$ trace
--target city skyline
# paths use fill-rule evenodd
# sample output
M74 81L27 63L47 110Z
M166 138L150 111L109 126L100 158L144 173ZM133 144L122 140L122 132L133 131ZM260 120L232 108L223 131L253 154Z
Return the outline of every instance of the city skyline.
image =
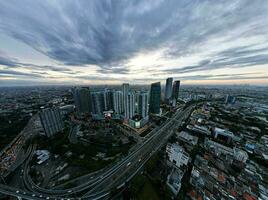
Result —
M268 18L268 2L243 0L218 2L212 1L170 1L166 2L161 0L147 1L46 1L38 2L31 0L21 2L11 1L0 1L0 86L63 84L73 85L96 84L121 84L127 82L131 84L148 84L159 81L163 83L167 77L172 77L176 80L180 80L185 84L239 84L268 85L268 21L264 19Z

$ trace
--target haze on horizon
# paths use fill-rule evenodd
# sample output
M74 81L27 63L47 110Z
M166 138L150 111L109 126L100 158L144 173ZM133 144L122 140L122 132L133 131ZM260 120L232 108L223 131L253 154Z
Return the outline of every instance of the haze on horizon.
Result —
M81 0L77 1L69 0L49 0L44 1L28 0L21 1L9 0L0 2L0 86L22 85L59 84L119 84L123 82L142 84L157 81L161 81L171 76L187 84L245 84L268 85L268 1L256 0L190 0L171 0L167 1L161 0L124 0L120 1L112 0Z

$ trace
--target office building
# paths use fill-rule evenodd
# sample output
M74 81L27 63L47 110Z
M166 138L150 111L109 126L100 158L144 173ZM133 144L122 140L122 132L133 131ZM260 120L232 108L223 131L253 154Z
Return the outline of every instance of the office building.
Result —
M140 92L138 96L138 113L142 118L146 118L148 115L148 105L149 97L148 92Z
M160 112L161 95L161 86L160 82L156 82L151 84L150 95L149 112L155 114L159 114Z
M114 91L113 94L113 109L116 114L122 114L123 112L123 95L122 91Z
M129 89L129 85L128 83L124 83L122 86L123 98L123 106L124 114L124 118L128 119L129 113L128 114L129 110L129 106L128 101L129 103L128 99Z
M93 91L95 92L91 92L92 109L92 114L95 115L103 115L103 111L105 110L104 99L104 93L101 91Z
M90 92L89 89L90 88L84 87L80 88L75 88L74 92L74 96L75 104L76 108L79 113L87 113L91 112Z
M173 85L173 89L172 98L176 100L177 101L179 97L180 82L179 80L175 81L174 81Z
M39 114L40 120L43 127L45 133L47 137L50 137L63 130L64 126L60 112L59 108L49 108L42 110Z
M172 94L172 86L173 78L169 77L171 78L167 78L166 80L165 93L165 100L168 104L170 100L171 100Z

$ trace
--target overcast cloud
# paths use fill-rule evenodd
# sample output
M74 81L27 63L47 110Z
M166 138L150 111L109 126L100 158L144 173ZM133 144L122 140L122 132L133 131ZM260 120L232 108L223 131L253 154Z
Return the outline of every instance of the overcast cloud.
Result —
M267 85L268 67L268 1L258 0L180 0L142 0L138 1L130 0L117 1L113 0L81 0L77 1L69 0L48 1L28 0L21 1L9 0L0 2L0 34L11 40L0 41L0 79L10 81L9 77L13 76L12 81L17 80L26 81L25 76L41 76L43 81L53 82L61 76L67 82L82 80L86 83L95 83L96 79L114 82L127 81L133 82L140 80L147 82L151 79L163 80L168 76L188 78L189 81L202 80L230 80L233 76L234 80L243 79L248 80L257 79ZM26 59L20 52L24 52L24 47L30 56ZM242 76L234 75L242 72L247 74ZM228 76L222 76L228 72Z

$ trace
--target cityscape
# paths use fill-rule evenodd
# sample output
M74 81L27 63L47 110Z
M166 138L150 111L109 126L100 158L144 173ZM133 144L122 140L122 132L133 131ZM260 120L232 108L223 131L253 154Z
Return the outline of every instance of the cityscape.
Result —
M230 87L213 87L181 86L181 81L168 77L164 87L159 81L147 86L135 87L127 83L116 86L107 86L41 87L1 88L1 114L3 127L1 131L5 132L12 131L13 137L2 136L1 143L1 191L3 200L8 195L22 199L151 199L250 199L267 199L268 156L267 87L234 86ZM22 127L18 135L14 134L19 130L12 126Z
M30 0L20 1L10 0L0 2L0 200L183 200L268 200L268 39L268 2L243 0L212 1L194 1L131 0L127 1L99 0L86 1L52 0L38 1Z

